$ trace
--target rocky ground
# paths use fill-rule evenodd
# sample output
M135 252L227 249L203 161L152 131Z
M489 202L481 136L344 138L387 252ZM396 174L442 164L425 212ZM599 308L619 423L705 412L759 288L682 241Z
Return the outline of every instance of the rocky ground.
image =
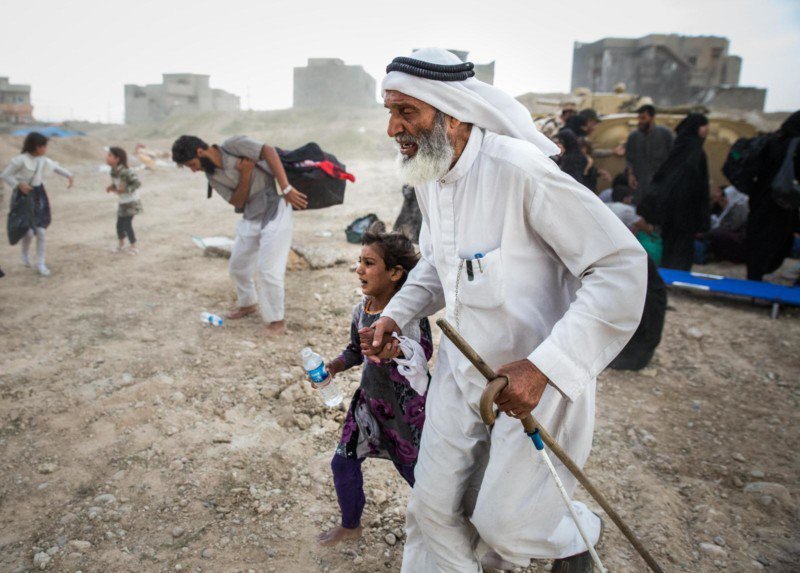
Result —
M337 522L337 507L328 466L345 412L324 408L305 382L297 353L306 344L331 357L346 343L357 285L350 267L359 250L345 242L343 228L355 217L372 211L391 223L402 201L389 158L373 157L347 162L359 178L343 206L295 216L295 242L313 263L328 257L334 266L314 269L299 258L287 278L289 336L266 340L256 319L228 323L220 329L200 324L200 311L222 312L235 302L224 259L207 257L190 241L192 236L232 235L235 218L221 200L206 201L203 177L171 168L142 174L145 212L134 221L143 248L139 256L113 255L115 204L103 191L108 176L98 172L104 141L88 138L82 142L54 142L51 155L77 172L76 188L67 194L60 179L49 180L55 220L48 234L51 277L43 278L18 264L18 249L0 245L0 265L7 274L0 286L0 570L84 572L367 572L399 571L408 488L387 463L369 461L365 467L367 502L364 539L334 548L317 547L315 533ZM765 307L690 294L671 293L664 339L650 367L638 373L603 372L598 385L597 432L587 472L669 571L797 571L800 560L798 434L800 312L789 310L774 322ZM610 571L646 571L642 562L610 522L600 554ZM359 372L351 371L338 378L347 396L356 388ZM1 140L0 158L4 164L17 142ZM549 563L535 562L527 571L548 571ZM581 489L575 495L596 507Z

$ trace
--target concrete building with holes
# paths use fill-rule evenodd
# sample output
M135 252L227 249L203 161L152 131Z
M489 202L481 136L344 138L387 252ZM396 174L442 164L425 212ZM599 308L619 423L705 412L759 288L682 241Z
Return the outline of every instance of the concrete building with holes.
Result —
M33 107L31 104L31 85L11 84L8 77L0 77L0 123L22 124L33 122Z
M729 40L723 37L711 36L684 36L673 34L653 34L639 38L605 38L592 43L575 42L573 50L572 90L585 87L594 92L611 92L618 83L625 83L628 92L653 98L658 105L671 106L689 104L703 104L712 107L763 110L766 93L766 89L739 86L742 58L729 53Z
M189 115L207 112L231 112L240 110L240 97L223 90L210 87L210 76L198 74L163 74L163 82L159 84L141 85L125 84L125 119L127 124L138 124L156 122L175 115Z

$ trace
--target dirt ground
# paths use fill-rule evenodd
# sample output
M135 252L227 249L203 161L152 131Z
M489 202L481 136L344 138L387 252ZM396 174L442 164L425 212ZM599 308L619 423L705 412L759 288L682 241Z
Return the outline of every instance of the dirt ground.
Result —
M113 255L116 201L103 192L109 176L99 171L110 132L52 143L50 155L77 173L75 188L68 193L57 176L47 181L55 220L48 233L48 279L20 266L17 247L0 247L0 347L0 571L117 572L354 572L399 571L403 544L404 508L410 491L388 463L373 460L365 465L367 500L364 539L333 548L318 548L313 536L336 521L338 512L328 465L339 434L344 411L324 408L306 385L298 354L306 344L331 357L346 343L357 284L350 267L359 249L346 243L343 228L355 217L372 211L391 223L403 202L387 146L360 144L341 154L358 178L343 206L295 215L294 244L337 254L345 262L329 268L290 271L287 276L287 318L291 334L278 340L264 338L257 319L226 323L221 329L200 324L201 311L223 312L236 302L224 259L204 257L191 236L232 235L236 216L219 198L206 201L204 177L170 167L141 173L144 213L134 220L143 251L137 256ZM797 571L800 567L799 493L800 312L790 309L772 321L766 308L742 302L671 292L664 339L650 367L638 373L604 371L598 385L597 430L587 472L669 571ZM609 521L600 554L610 571L646 571L643 563ZM0 139L0 163L4 166L20 142L6 136ZM338 379L347 396L357 387L359 373L352 370ZM372 118L364 138L381 138ZM548 571L547 562L534 562L527 571ZM167 137L159 133L149 141L164 148ZM597 509L582 489L575 495Z

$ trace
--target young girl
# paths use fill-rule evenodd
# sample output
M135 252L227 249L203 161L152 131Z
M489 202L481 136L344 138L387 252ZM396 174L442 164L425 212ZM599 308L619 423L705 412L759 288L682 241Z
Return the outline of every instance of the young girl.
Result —
M393 296L402 285L417 259L413 243L403 235L366 233L362 239L362 251L356 271L365 297L354 308L350 342L341 355L326 365L331 376L362 364L361 382L352 399L345 421L340 442L331 463L335 487L342 516L341 525L319 534L318 540L321 545L333 545L345 539L358 539L362 530L360 521L365 502L361 465L366 457L390 459L402 477L413 487L414 471L425 415L425 394L427 390L427 366L423 368L424 382L411 381L402 374L393 360L377 363L367 360L361 355L359 330L372 325ZM430 324L423 318L416 328L408 329L407 338L418 341L415 352L426 365L433 352ZM422 394L411 388L412 383Z
M138 192L140 185L139 180L133 171L128 167L126 151L119 147L111 147L107 155L106 162L111 168L112 185L106 188L106 192L118 194L119 200L117 224L117 234L119 242L116 252L120 253L124 251L125 240L126 236L130 247L128 252L134 255L138 253L136 238L132 225L132 220L135 215L141 213L142 207Z
M37 270L42 276L49 276L50 272L45 263L45 232L51 221L51 214L49 200L43 184L44 178L53 172L68 179L67 190L72 187L74 179L72 174L45 156L47 150L48 138L36 132L31 132L25 138L21 154L13 158L0 177L12 188L23 194L33 194L34 202L34 226L21 241L22 252L21 259L24 266L30 267L29 251L34 234L36 238Z

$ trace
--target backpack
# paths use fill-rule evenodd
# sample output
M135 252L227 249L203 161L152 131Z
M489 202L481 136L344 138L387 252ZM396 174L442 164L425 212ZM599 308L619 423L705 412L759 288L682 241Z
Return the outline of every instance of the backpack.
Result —
M312 142L294 150L275 149L280 158L291 186L307 196L308 205L306 209L319 209L343 203L346 181L355 182L355 177L345 171L346 167L334 155L324 152L316 143ZM229 155L239 158L243 157L232 153L220 146L221 150ZM209 183L207 191L207 197L212 198L212 187ZM256 162L256 168L267 171ZM243 212L243 209L236 209L237 213Z
M737 190L749 195L753 188L758 169L758 159L769 136L764 135L751 138L740 138L733 144L723 165L722 172L728 180Z
M790 140L785 157L781 166L771 183L772 198L775 203L782 208L788 210L795 210L800 208L800 183L795 172L794 165L797 148L800 143L800 137L795 137Z

